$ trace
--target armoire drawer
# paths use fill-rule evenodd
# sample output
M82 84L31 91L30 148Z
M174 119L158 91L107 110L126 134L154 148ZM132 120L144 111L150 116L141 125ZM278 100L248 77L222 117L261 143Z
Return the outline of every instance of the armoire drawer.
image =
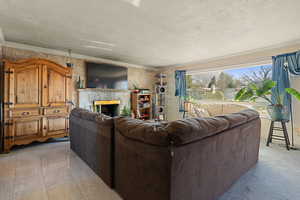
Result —
M10 117L14 118L15 117L27 117L36 116L40 115L40 109L36 108L38 109L17 109L8 111L10 112Z
M68 112L67 107L60 107L56 108L45 108L44 111L44 115L53 115L66 114Z

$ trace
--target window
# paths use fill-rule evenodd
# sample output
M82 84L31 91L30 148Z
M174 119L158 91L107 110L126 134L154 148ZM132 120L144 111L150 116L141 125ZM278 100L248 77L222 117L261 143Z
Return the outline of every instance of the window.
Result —
M271 75L272 65L264 65L262 66L258 66L245 68L224 70L222 71L210 72L187 75L187 89L190 100L196 103L223 102L233 102L236 92L244 86L246 86L250 83L257 83L261 82L265 80L271 79ZM264 113L267 102L259 98L256 102L238 102L244 104L248 104L252 106L257 110Z

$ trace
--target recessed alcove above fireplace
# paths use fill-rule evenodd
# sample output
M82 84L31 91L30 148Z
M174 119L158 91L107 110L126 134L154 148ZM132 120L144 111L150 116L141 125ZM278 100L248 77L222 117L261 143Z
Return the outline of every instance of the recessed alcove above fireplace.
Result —
M97 100L99 101L94 101L94 112L97 112L102 113L108 116L114 117L119 115L120 113L119 104L120 106L120 100Z

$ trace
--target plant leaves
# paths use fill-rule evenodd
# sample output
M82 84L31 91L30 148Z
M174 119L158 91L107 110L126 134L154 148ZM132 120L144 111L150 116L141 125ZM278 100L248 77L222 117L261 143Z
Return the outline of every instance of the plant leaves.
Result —
M241 96L245 93L247 88L243 88L239 90L235 96L235 100L238 101L240 100Z
M271 80L267 80L263 82L263 88L262 86L263 91L268 91L276 86L276 82Z
M269 80L267 80L259 84L256 90L255 91L257 96L260 97L265 96L270 94L270 90L274 87L276 86L276 82Z
M254 96L252 97L248 100L255 102L256 102L256 99L260 97Z
M254 91L250 88L245 88L244 92L242 94L239 98L239 101L245 101L250 99L250 98L254 96Z
M294 97L300 101L300 92L299 92L296 90L292 88L286 88L285 91L290 94L294 96Z

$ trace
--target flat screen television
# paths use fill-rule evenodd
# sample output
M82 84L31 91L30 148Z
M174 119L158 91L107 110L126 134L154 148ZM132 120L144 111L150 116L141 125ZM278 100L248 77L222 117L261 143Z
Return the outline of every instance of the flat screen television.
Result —
M86 62L87 74L87 87L90 88L94 88L115 89L128 89L128 70L126 67L118 66L110 64L102 63L96 63Z

